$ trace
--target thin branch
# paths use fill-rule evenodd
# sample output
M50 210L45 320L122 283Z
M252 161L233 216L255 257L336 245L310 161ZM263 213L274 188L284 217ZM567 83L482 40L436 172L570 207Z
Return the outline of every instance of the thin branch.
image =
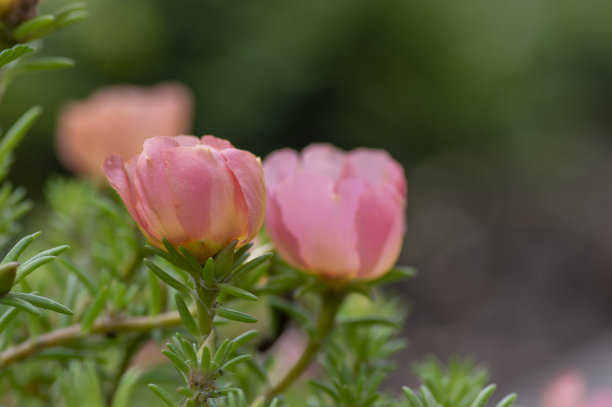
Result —
M126 333L133 332L146 332L158 328L164 328L182 325L179 313L174 311L152 316L145 316L118 318L101 317L96 320L90 331L83 331L80 323L76 324L45 333L37 337L29 339L15 346L8 349L0 354L0 368L4 368L11 364L27 358L44 349L65 344L71 342L93 335L100 334Z

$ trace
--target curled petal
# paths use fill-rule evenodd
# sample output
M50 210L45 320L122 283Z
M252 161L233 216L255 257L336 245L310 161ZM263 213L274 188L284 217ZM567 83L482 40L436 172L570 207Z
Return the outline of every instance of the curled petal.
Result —
M248 241L255 237L261 228L264 220L266 204L266 190L264 182L263 170L260 159L249 152L232 148L228 148L220 152L223 157L226 161L228 167L235 177L241 193L246 203L248 220L248 229L246 233L246 240Z

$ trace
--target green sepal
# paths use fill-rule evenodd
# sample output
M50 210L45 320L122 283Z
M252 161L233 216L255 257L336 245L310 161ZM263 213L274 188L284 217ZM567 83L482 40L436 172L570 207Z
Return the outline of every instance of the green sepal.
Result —
M198 276L202 273L202 266L198 263L197 259L193 256L191 252L185 248L179 245L178 249L189 266L188 272L193 275Z
M170 261L175 265L180 268L186 271L190 270L192 266L181 254L167 239L163 238L162 242L167 252L170 257Z
M232 273L232 278L238 278L242 275L256 268L272 257L273 257L273 253L267 253L257 257L247 262L242 264L234 269Z
M217 283L215 277L215 263L212 257L207 259L207 260L202 271L202 277L206 287L211 289L217 287Z
M253 245L253 244L254 243L250 242L235 250L234 257L234 265L238 265L243 263L246 258L248 258L248 252Z
M233 266L234 260L234 256L235 248L238 242L237 240L234 240L219 252L215 257L215 276L218 278L222 278L228 275L231 271Z

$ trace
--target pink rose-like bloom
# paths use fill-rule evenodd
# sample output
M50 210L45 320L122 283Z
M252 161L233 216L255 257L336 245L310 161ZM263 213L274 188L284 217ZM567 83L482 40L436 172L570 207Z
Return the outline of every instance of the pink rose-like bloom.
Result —
M384 151L363 148L345 152L327 144L313 144L303 150L301 156L294 150L286 149L273 152L264 161L264 170L268 195L268 207L266 217L267 230L280 255L292 266L332 279L352 279L365 280L379 277L393 267L399 255L405 230L406 182L403 167Z
M577 371L567 371L556 377L542 392L540 400L540 407L612 407L612 391L608 390L599 390L588 397L587 390L586 381L583 374Z
M125 163L121 157L115 155L105 160L103 169L110 183L117 192L149 241L157 247L163 248L162 238L166 238L172 245L185 247L202 263L234 240L243 245L255 237L263 223L266 204L266 194L261 160L248 151L237 149L228 141L209 136L199 138L192 136L160 137L148 138L144 143L144 150L140 155Z
M192 98L188 89L178 83L167 83L147 88L132 86L121 86L104 88L94 93L85 101L70 103L63 108L58 119L56 146L59 157L65 166L80 175L99 180L104 178L100 168L105 158L114 153L127 160L140 153L145 139L155 136L171 136L188 133L191 125L192 107Z

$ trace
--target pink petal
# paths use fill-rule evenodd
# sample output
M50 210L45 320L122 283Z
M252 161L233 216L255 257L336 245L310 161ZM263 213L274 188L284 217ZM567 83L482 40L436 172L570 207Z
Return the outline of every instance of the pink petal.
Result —
M222 150L230 148L234 148L232 144L227 140L218 138L211 135L206 135L201 138L201 143L205 145L207 145L214 148L218 150Z
M370 185L375 186L389 182L395 186L398 192L402 196L406 194L406 182L404 172L402 166L396 161L384 150L379 150L360 148L349 153L342 177L347 178L355 177L367 181Z
M246 240L249 241L256 236L263 224L265 215L266 201L266 190L262 165L260 159L248 151L240 150L232 148L228 148L220 152L225 159L228 167L235 177L245 201L248 213L248 228Z
M123 201L130 214L134 217L135 200L130 179L126 171L122 157L115 155L105 158L102 169L112 187L115 189Z
M360 194L364 191L365 186L360 182L344 182L335 193L334 184L332 180L322 175L310 173L299 173L287 179L281 184L276 192L277 201L282 213L282 222L290 233L297 239L300 256L309 270L333 278L347 278L355 275L359 267L359 257L357 251L357 235L354 224Z
M287 177L290 176L298 170L298 154L295 150L289 149L281 149L273 152L266 157L263 164L266 186L269 191L275 190L280 183Z
M152 224L160 239L164 237L174 244L180 244L184 240L185 234L175 212L173 196L167 178L163 156L164 152L179 145L173 137L154 137L146 140L144 144L144 153L140 155L136 163L137 169L134 183L137 192L147 204L141 208Z
M131 180L134 170L134 163L128 162L125 166L122 158L116 155L114 155L105 159L103 166L103 170L111 185L117 192L121 198L130 214L140 227L147 238L151 241L156 240L151 236L154 231L149 222L140 209L141 205L136 196Z
M178 135L172 138L174 139L172 140L176 141L179 146L189 147L194 146L201 144L200 139L194 136L186 135Z
M360 254L360 268L358 274L358 278L369 279L376 278L390 270L395 264L402 248L402 241L405 230L405 207L404 202L389 183L376 188L372 188L367 192L361 195L357 212L356 223L357 233L359 237L358 244L358 250Z
M335 181L339 180L342 173L346 157L346 153L330 144L320 143L316 143L310 145L303 149L302 154L302 160L303 170L326 176Z
M237 189L232 174L228 169L219 153L207 146L202 145L197 147L179 147L169 150L164 153L168 179L174 200L177 216L180 223L190 239L195 240L205 240L222 247L235 239L245 239L247 218L244 201L237 196Z
M296 237L288 230L283 222L281 209L276 198L276 194L272 192L268 194L267 203L266 219L265 219L267 231L276 248L280 254L282 258L286 260L291 265L300 269L307 269L306 263L301 259L299 247Z

